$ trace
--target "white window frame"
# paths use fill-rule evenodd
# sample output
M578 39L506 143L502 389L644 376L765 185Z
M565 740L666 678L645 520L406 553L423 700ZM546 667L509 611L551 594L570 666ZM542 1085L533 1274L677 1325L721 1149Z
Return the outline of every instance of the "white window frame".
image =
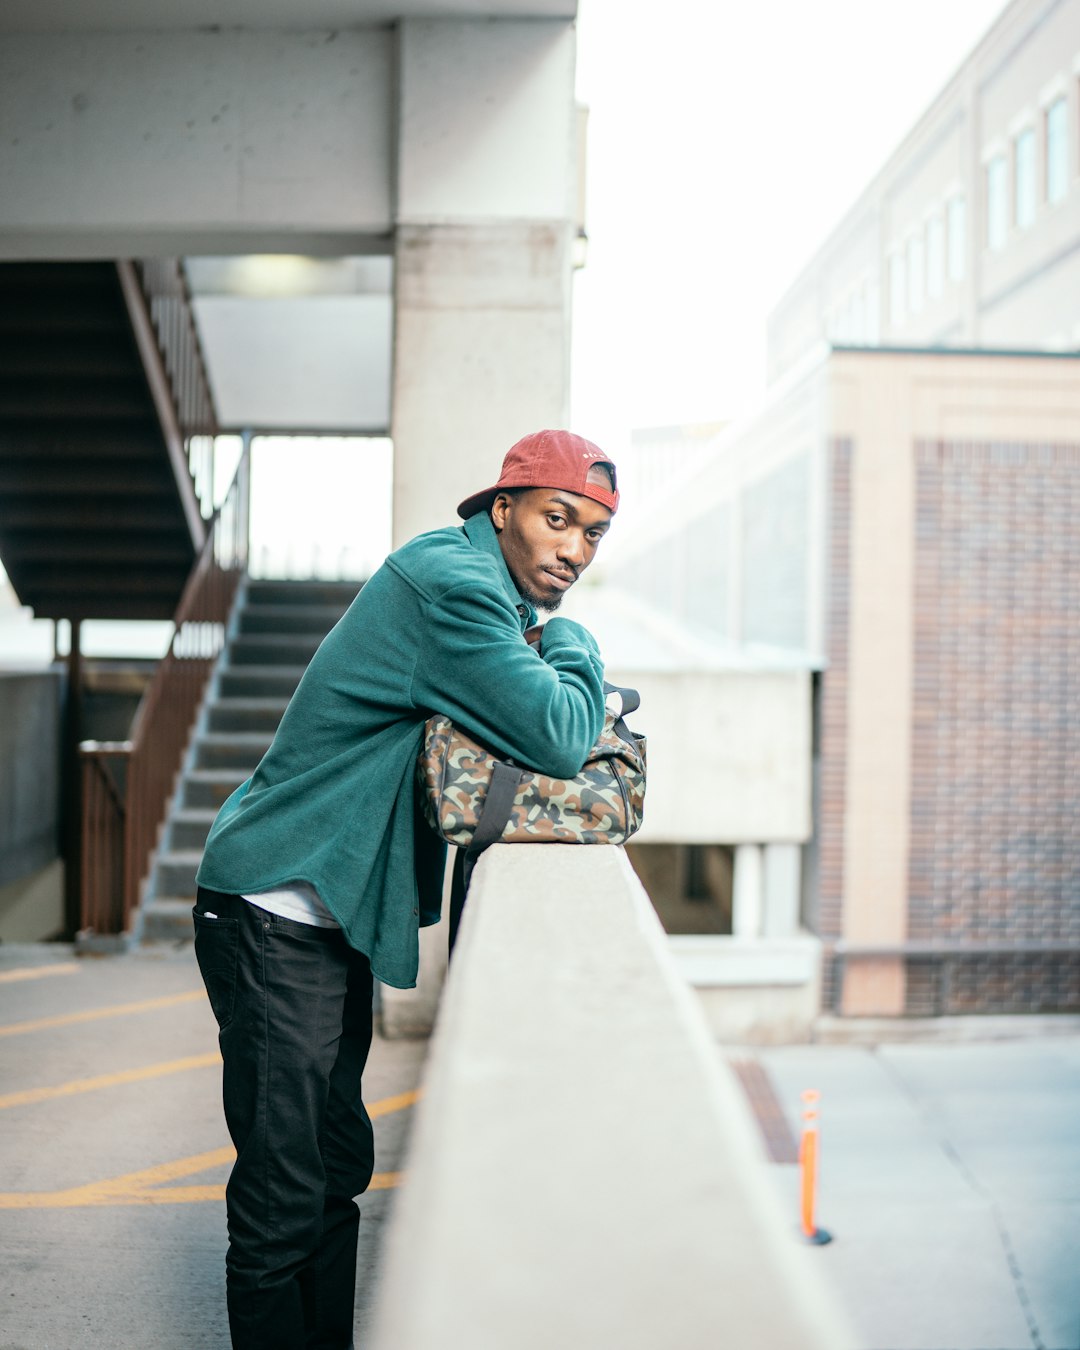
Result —
M968 218L969 200L963 185L957 184L946 194L944 204L945 242L945 276L947 284L961 284L966 279L968 264ZM953 233L954 209L958 206L962 214L958 236ZM954 248L954 242L958 237L959 249Z
M1074 134L1073 120L1069 92L1069 83L1066 77L1060 77L1042 91L1040 97L1040 124L1042 136L1042 152L1040 164L1041 178L1040 200L1048 207L1058 206L1068 198L1071 186ZM1051 197L1050 128L1050 112L1059 105L1063 106L1063 134L1064 140L1061 190L1059 196Z
M925 239L921 229L916 229L909 232L905 240L907 299L908 314L917 315L924 309L926 298L925 275Z
M1010 142L1008 187L1009 191L1009 222L1012 228L1018 231L1028 230L1035 224L1039 205L1039 179L1040 145L1038 123L1026 112L1023 118L1014 122ZM1029 170L1030 179L1029 198L1021 203L1021 165L1020 150L1022 139L1030 137L1031 156ZM1022 204L1030 214L1022 215Z
M982 157L983 192L984 213L982 223L982 241L985 251L1000 252L1006 247L1009 239L1011 189L1010 176L1010 144L1004 140L1000 140L985 148ZM998 204L991 197L991 170L1000 163L1003 174L1000 203L1000 221L993 207ZM1001 227L1000 239L995 228L999 223Z
M944 292L947 276L947 246L945 212L942 206L938 205L926 214L923 225L926 244L925 253L925 282L926 296L929 303L933 303L940 299ZM938 232L939 246L937 277L936 287L931 284L933 279L931 239L935 226Z
M889 309L888 318L890 330L902 327L907 319L906 305L907 299L906 246L902 244L896 246L889 252L887 260L888 291Z

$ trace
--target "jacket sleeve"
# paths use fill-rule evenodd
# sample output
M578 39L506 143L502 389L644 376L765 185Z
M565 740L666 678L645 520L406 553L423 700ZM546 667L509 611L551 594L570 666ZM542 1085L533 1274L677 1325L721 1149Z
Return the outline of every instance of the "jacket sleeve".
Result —
M412 695L417 707L447 714L489 748L535 770L561 778L577 774L601 731L604 718L603 667L595 640L583 627L565 618L552 618L544 629L542 658L523 641L517 614L505 597L489 588L462 585L447 592L431 605L414 673Z

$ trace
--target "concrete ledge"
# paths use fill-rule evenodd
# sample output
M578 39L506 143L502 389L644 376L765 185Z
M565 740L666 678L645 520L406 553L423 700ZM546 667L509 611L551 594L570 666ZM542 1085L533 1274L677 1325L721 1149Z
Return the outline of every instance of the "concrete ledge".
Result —
M654 1350L658 1346L732 1345L764 1350L845 1350L852 1342L787 1219L780 1214L760 1142L739 1089L717 1053L696 1002L675 969L659 922L621 849L555 845L492 847L479 864L439 1014L401 1194L389 1234L372 1344L379 1350L552 1350Z
M1080 1014L1015 1014L930 1017L926 1018L904 1017L889 1018L821 1016L816 1019L812 1031L812 1041L822 1044L857 1045L915 1042L965 1043L1021 1039L1035 1037L1080 1035Z

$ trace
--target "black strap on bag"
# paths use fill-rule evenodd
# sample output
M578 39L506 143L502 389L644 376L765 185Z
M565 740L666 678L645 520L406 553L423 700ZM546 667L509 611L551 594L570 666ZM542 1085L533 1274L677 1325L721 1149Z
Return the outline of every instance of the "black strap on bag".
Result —
M497 761L494 767L490 784L471 840L467 847L457 850L452 875L449 922L449 947L452 952L473 869L481 854L500 839L512 812L515 796L526 771L508 761ZM617 692L622 699L622 711L612 727L623 741L636 748L636 741L623 720L641 705L638 691L603 682L604 697Z

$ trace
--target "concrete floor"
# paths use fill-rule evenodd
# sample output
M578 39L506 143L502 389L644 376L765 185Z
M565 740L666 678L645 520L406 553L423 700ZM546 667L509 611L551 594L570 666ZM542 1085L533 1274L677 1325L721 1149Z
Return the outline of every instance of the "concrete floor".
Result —
M765 1067L793 1134L800 1130L800 1091L816 1087L821 1095L821 1160L817 1217L836 1239L812 1254L851 1314L861 1350L1078 1350L1080 1346L1080 1036L1070 1035L973 1044L790 1047L756 1051L756 1060ZM794 1225L798 1215L798 1168L777 1164L772 1171Z
M65 946L0 947L0 1269L0 1350L170 1350L181 1347L215 1350L229 1346L224 1300L225 1214L223 1192L232 1154L220 1107L220 1073L214 1024L189 944L119 957L75 960ZM360 1343L371 1305L381 1231L394 1198L411 1111L395 1099L416 1087L427 1043L383 1040L377 1035L365 1079L365 1097L375 1116L377 1172L383 1183L363 1200L357 1294L357 1336Z

